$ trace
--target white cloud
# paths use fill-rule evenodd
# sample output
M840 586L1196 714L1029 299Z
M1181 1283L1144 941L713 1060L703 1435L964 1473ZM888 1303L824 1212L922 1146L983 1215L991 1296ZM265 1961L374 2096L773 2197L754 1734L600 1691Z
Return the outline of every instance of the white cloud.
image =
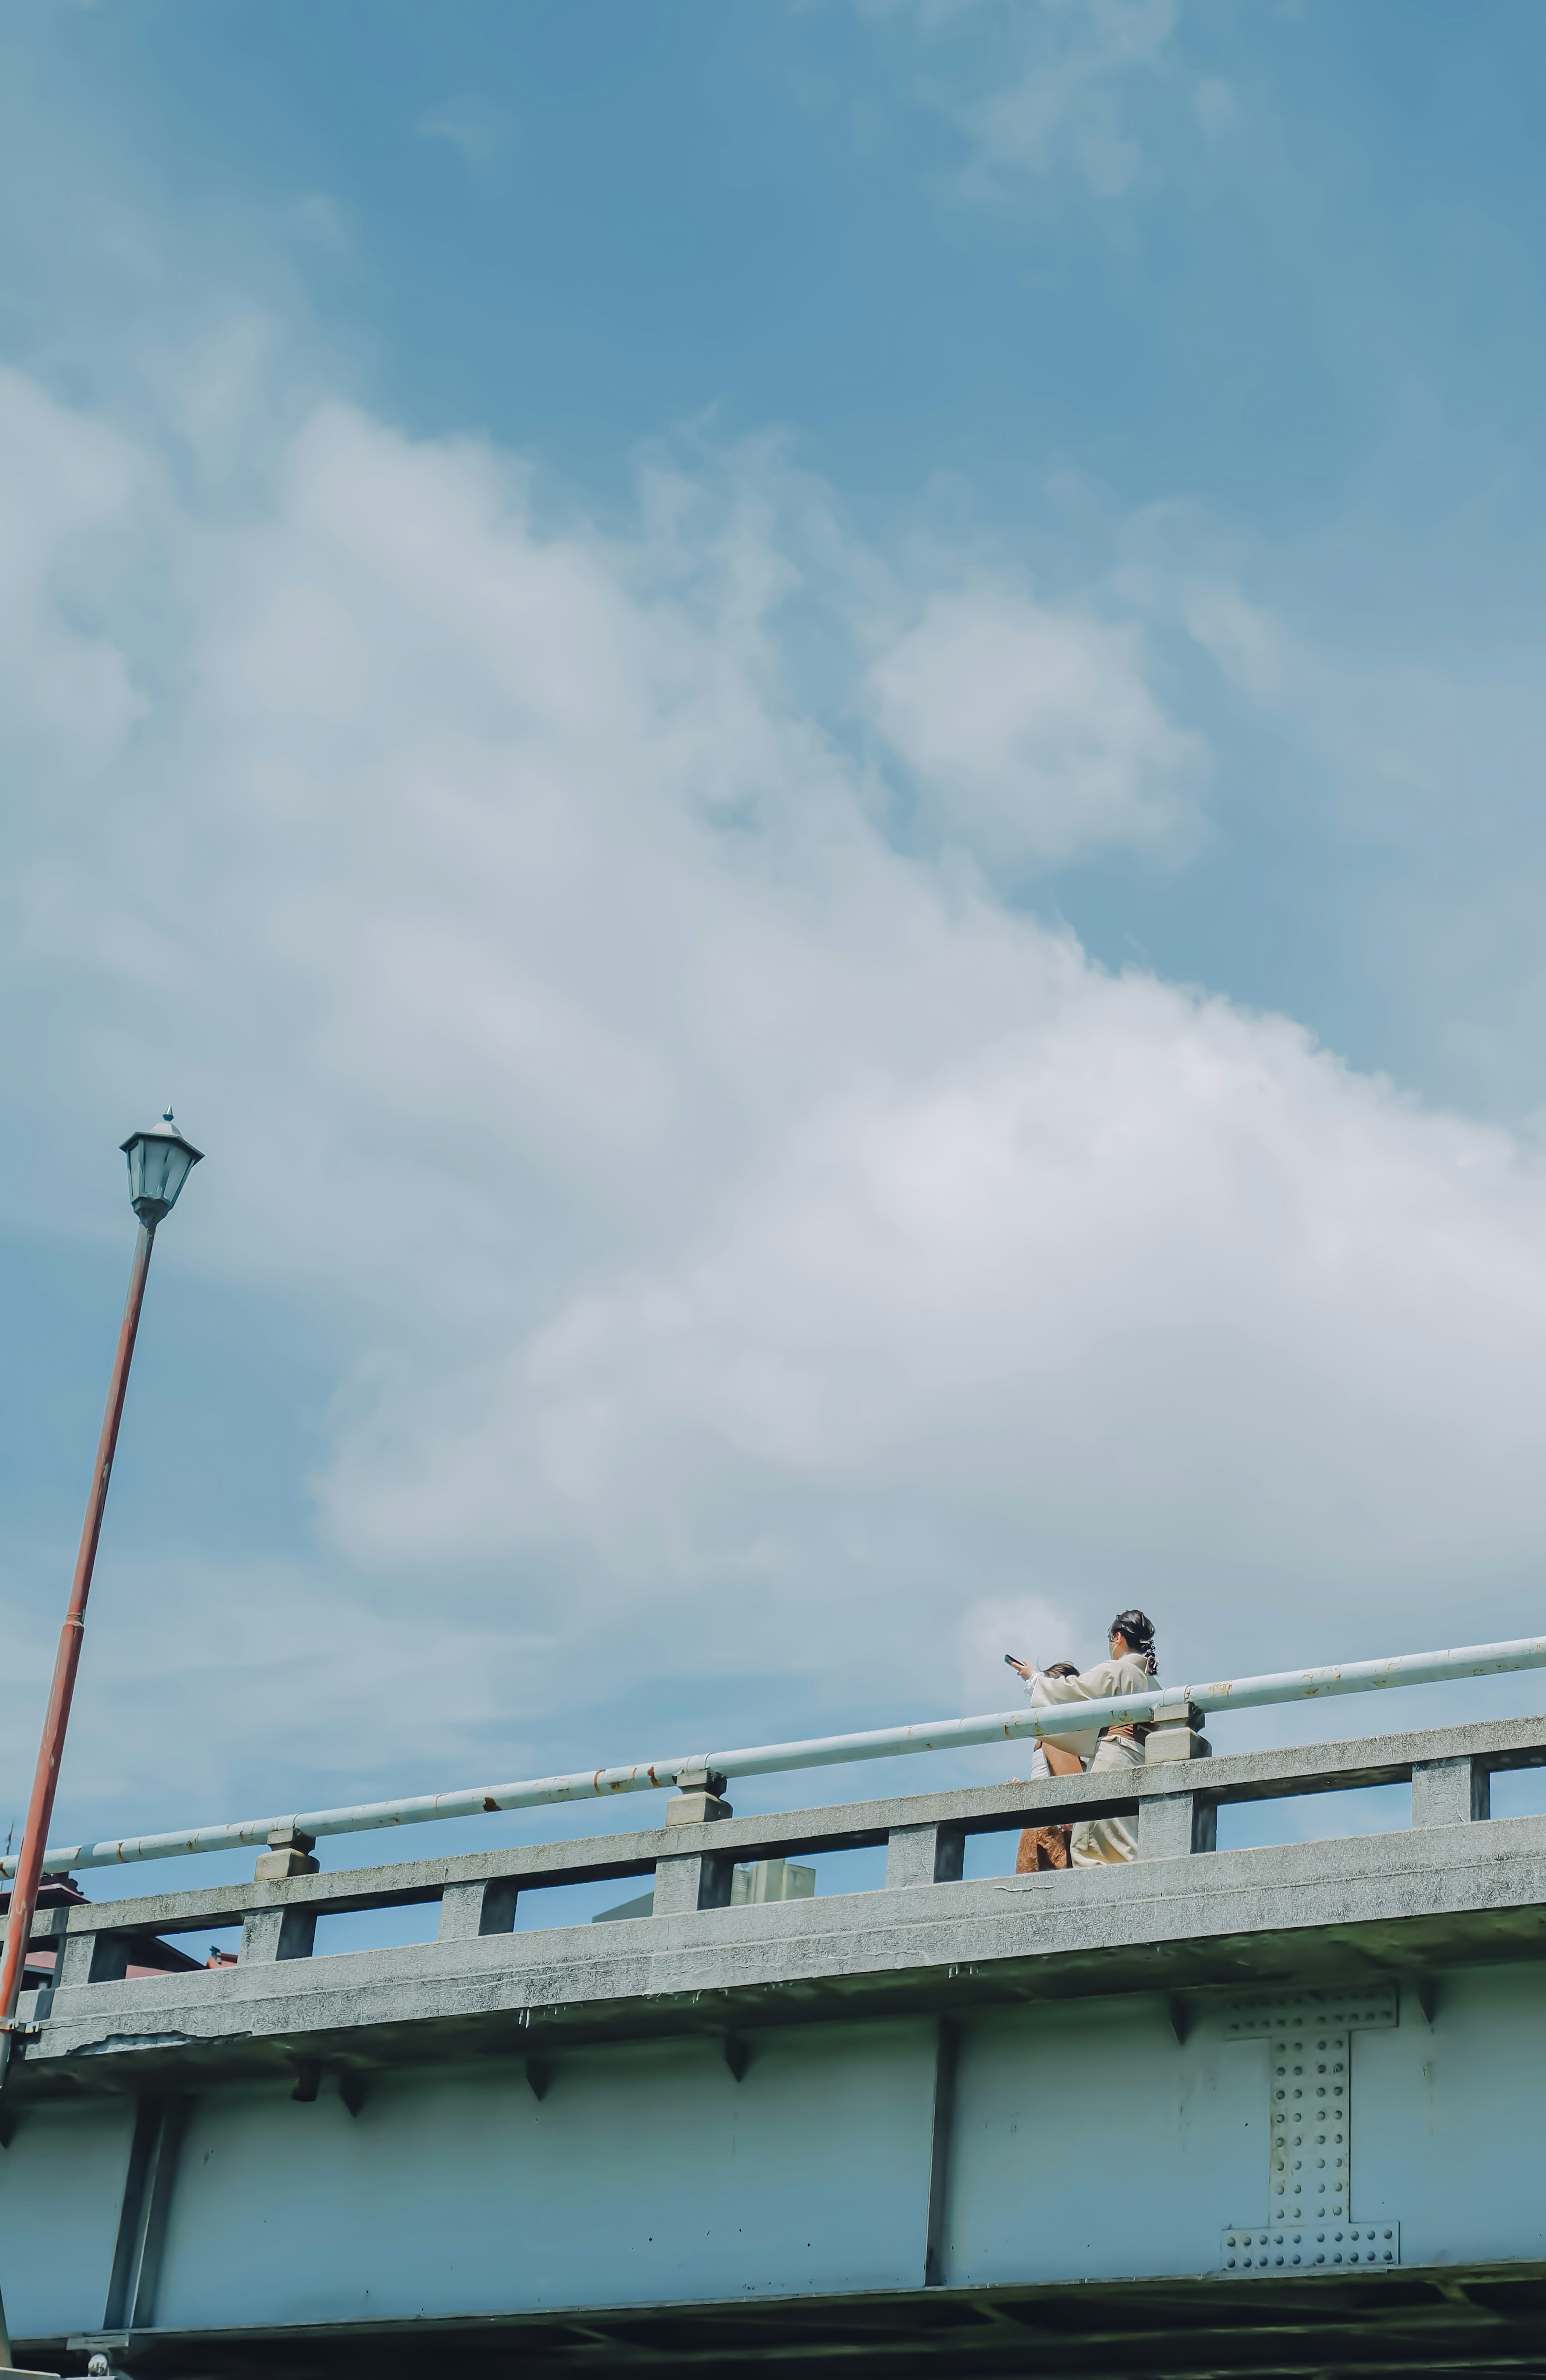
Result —
M1226 579L1197 580L1181 589L1180 613L1188 633L1205 649L1226 677L1255 699L1267 703L1279 695L1296 662L1290 641L1280 625Z
M1188 822L1202 757L1200 743L1169 722L1150 687L1139 632L1072 611L1048 609L1014 586L985 586L930 597L919 623L895 643L870 671L870 690L877 724L918 778L925 803L945 837L962 839L991 863L1020 868L1067 861L1110 845L1154 846L1172 839Z
M1241 119L1238 104L1228 84L1219 78L1201 79L1193 89L1191 101L1193 115L1200 129L1211 139L1223 139L1236 128Z
M0 370L0 508L6 525L0 544L0 691L4 692L7 740L50 755L54 767L101 762L118 750L140 710L124 656L103 629L134 521L140 472L133 451L109 431L65 414L25 377Z
M232 1596L265 1593L303 1645L309 1714L338 1692L344 1752L369 1740L369 1711L347 1682L362 1612L386 1759L412 1715L412 1630L467 1667L473 1725L489 1717L488 1682L554 1729L604 1682L642 1711L652 1675L780 1677L785 1724L863 1692L896 1708L1000 1699L1005 1620L1047 1632L1016 1651L1077 1652L1133 1595L1157 1612L1182 1674L1376 1650L1451 1633L1457 1578L1473 1634L1510 1633L1546 1548L1546 1200L1540 1169L1503 1135L1420 1110L1319 1050L1296 1025L1090 962L1075 943L883 839L866 783L784 668L778 621L795 577L758 503L681 485L631 540L539 520L526 473L481 445L411 442L352 409L324 407L290 441L253 516L187 515L150 459L14 382L9 455L32 511L5 595L33 660L11 692L52 735L71 670L83 687L68 814L34 767L30 850L8 876L0 984L43 1021L4 1047L6 1091L57 1135L34 1177L6 1184L13 1216L83 1212L77 1118L122 1119L169 1083L211 1159L178 1213L172 1257L310 1303L348 1354L317 1491L331 1572L262 1590L236 1564ZM947 817L1042 854L1161 830L1194 757L1159 708L1128 631L1004 590L937 591L870 679L870 696ZM238 1632L197 1691L207 1736L233 1762L288 1725L289 1669L256 1678ZM159 648L76 620L140 621L121 553L91 541L136 502L158 598ZM192 1707L171 1604L142 1683L144 1730ZM426 1714L446 1727L456 1681L438 1674Z
M962 185L968 197L995 197L1025 176L1072 171L1100 198L1115 199L1132 187L1144 158L1130 121L1134 88L1160 73L1177 15L1172 0L1033 0L1007 11L984 7L979 0L917 0L904 11L925 46L925 95L963 133L969 147ZM866 12L882 20L899 13L884 4ZM1217 116L1217 100L1198 103Z
M418 125L420 138L445 141L456 150L476 175L485 176L505 150L509 137L509 125L504 112L486 99L476 94L463 94L438 106Z
M222 320L167 347L142 351L140 366L156 395L165 424L178 434L206 485L227 486L238 471L270 460L277 423L271 395L284 360L282 330L274 319L249 308L228 311Z
M1021 73L999 90L960 109L960 122L976 145L976 174L985 185L1012 173L1045 174L1066 158L1099 196L1112 198L1126 190L1140 171L1141 154L1124 113L1124 79L1137 71L1150 71L1175 22L1171 0L1042 0L1043 29Z

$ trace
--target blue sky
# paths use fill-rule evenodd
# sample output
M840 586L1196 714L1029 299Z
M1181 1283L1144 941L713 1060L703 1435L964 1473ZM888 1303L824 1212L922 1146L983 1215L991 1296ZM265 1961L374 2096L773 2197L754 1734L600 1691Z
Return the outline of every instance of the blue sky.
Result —
M25 1144L0 1213L9 1334L3 1598L17 1664L41 1697L128 1258L116 1143L170 1095L210 1153L162 1247L110 1521L62 1824L116 1828L648 1755L668 1739L754 1740L995 1700L1006 1629L1046 1656L1093 1645L1113 1601L1161 1609L1170 1670L1195 1676L1537 1629L1546 1280L1541 639L1541 20L1528 5L1220 7L1160 0L873 0L873 5L198 7L174 4L0 9L0 466L7 1096Z
M1182 707L1208 716L1215 758L1211 836L1183 880L1111 854L1036 892L1113 964L1131 956L1300 1016L1360 1062L1507 1115L1534 1105L1513 988L1531 937L1495 900L1531 834L1518 743L1534 731L1542 337L1534 116L1543 37L1528 6L1491 9L1483 39L1441 6L1275 9L984 5L695 10L465 7L433 23L413 9L65 9L12 19L18 189L6 324L18 353L50 360L59 385L142 403L147 349L179 346L243 304L270 312L293 401L320 382L363 395L416 436L482 432L540 463L554 500L626 510L641 444L778 439L864 535L974 546L1057 589L1121 569L1229 576L1325 674L1309 701L1264 719L1193 647L1163 654ZM1427 783L1435 675L1456 746L1433 803ZM1011 103L1042 86L1044 128L1018 126ZM1463 832L1450 795L1466 771Z

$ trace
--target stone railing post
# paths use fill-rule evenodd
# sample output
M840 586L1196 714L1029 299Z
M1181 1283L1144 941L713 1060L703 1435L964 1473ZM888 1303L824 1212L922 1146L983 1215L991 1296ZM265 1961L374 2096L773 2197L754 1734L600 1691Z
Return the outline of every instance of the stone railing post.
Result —
M888 1836L885 1886L887 1890L961 1879L963 1873L965 1835L960 1826L927 1825L894 1828Z
M1140 1802L1138 1828L1139 1858L1174 1858L1215 1849L1217 1807L1191 1791L1146 1794ZM1202 1715L1195 1705L1183 1701L1158 1708L1149 1727L1144 1748L1146 1767L1185 1763L1211 1756L1211 1747L1201 1731Z
M1412 1765L1412 1827L1456 1824L1488 1819L1491 1808L1491 1775L1472 1755Z
M695 1852L658 1859L655 1869L652 1914L656 1916L682 1915L730 1905L734 1858L708 1852ZM677 1772L678 1791L667 1804L666 1828L715 1823L734 1816L733 1808L723 1797L726 1779L705 1769Z
M1212 1748L1201 1730L1203 1716L1197 1706L1186 1701L1158 1708L1149 1725L1145 1751L1147 1764L1187 1760L1210 1756Z
M259 1856L255 1864L255 1880L260 1882L282 1880L298 1876L317 1874L321 1865L314 1856L315 1839L293 1825L271 1831L267 1839L269 1849Z
M315 1906L301 1905L290 1908L275 1906L249 1912L244 1921L237 1961L245 1965L311 1957L318 1912Z
M441 1942L507 1934L514 1929L519 1886L515 1880L494 1879L448 1884L443 1892L437 1937Z
M126 1975L133 1944L129 1936L92 1931L67 1934L61 1942L55 1979L55 1990L70 1989L83 1985L123 1980Z
M1139 1803L1138 1828L1139 1859L1185 1857L1216 1848L1217 1806L1195 1792L1147 1793Z

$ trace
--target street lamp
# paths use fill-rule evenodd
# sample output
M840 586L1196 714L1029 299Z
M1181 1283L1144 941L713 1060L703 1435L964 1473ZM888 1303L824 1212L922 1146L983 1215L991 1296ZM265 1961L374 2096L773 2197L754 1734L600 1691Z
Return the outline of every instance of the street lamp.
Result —
M174 1207L187 1177L202 1154L177 1130L169 1107L157 1125L132 1135L120 1146L128 1160L131 1207L147 1232L152 1232Z
M189 1174L202 1155L177 1127L169 1107L158 1124L132 1135L121 1146L128 1160L130 1202L140 1225L71 1593L58 1648L35 1777L11 1895L3 1961L0 1964L0 2089L4 2084L17 2029L18 2001L83 1635L85 1615L155 1232L175 1205ZM14 2371L4 2312L0 2306L0 2372Z

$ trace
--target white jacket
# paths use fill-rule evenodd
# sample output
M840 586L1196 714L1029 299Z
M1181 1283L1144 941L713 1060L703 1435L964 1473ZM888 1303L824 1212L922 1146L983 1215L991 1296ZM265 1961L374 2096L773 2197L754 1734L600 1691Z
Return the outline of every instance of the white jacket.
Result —
M1156 1683L1144 1658L1130 1653L1118 1658L1108 1657L1076 1677L1049 1678L1038 1670L1028 1684L1033 1708L1084 1700L1107 1700L1147 1692ZM1040 1738L1087 1761L1093 1755L1100 1740L1099 1730Z

